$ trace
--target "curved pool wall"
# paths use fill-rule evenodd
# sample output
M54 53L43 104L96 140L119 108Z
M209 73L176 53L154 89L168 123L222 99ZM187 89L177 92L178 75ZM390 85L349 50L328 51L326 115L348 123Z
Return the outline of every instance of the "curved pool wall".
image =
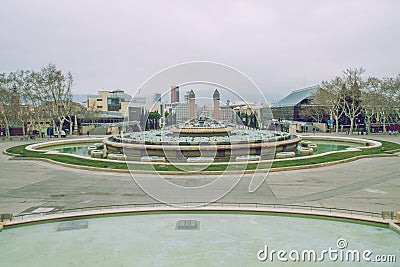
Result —
M0 257L4 266L45 266L55 264L59 266L75 265L84 266L113 266L117 265L136 266L249 266L281 263L277 258L260 261L256 255L267 246L269 250L301 251L314 250L319 256L321 251L331 248L338 250L338 240L344 240L347 245L343 250L372 251L374 255L395 255L399 261L400 254L400 236L388 228L387 222L373 223L366 221L357 221L281 213L271 213L250 211L196 210L178 211L125 213L112 216L64 218L57 221L42 221L38 224L18 224L24 227L6 226L0 234ZM337 264L349 266L362 266L365 262L330 261L327 256L321 264ZM309 266L310 262L296 262L296 266ZM396 262L391 264L384 266L396 266ZM284 262L280 264L291 264Z
M313 139L313 144L316 144L318 149L312 153L316 155L328 152L337 151L343 151L349 148L355 148L359 146L359 144L339 141L314 140ZM60 152L61 153L71 154L91 158L90 153L88 153L88 148L93 146L93 142L88 142L90 143L69 144L53 146L52 149ZM305 157L300 155L299 151L297 150L294 155L297 157ZM107 154L110 155L111 151ZM289 152L282 152L285 153L291 153ZM119 154L122 155L122 153Z
M325 135L325 136L312 135L309 135L305 136L301 136L304 138L308 140L315 140L336 141L340 141L352 143L361 145L363 145L358 147L362 149L374 148L378 147L382 145L379 141L367 139L350 137L344 136L329 136Z
M378 141L366 139L356 138L351 137L329 136L312 136L306 135L308 136L300 136L305 140L324 142L329 141L338 142L351 143L355 145L344 150L332 151L320 153L318 152L312 155L292 158L282 159L274 159L274 161L291 160L297 160L302 159L313 158L331 154L340 153L344 153L354 151L370 150L375 149L382 147L382 143Z
M26 149L31 151L40 152L46 152L53 151L52 147L57 146L67 145L74 144L83 144L90 143L92 144L98 142L102 142L104 138L105 137L99 137L95 138L89 138L69 139L64 139L32 144L27 146Z
M127 160L140 161L141 157L158 157L167 158L176 161L184 161L190 157L211 157L216 161L233 161L230 159L242 156L260 156L261 159L269 159L273 158L276 152L289 151L296 151L297 145L301 140L300 137L280 132L260 131L233 130L231 136L211 136L205 137L191 136L184 136L174 137L173 132L163 131L159 133L157 131L148 133L147 132L129 133L122 136L114 136L104 139L103 141L108 151L112 153L123 153L129 158Z

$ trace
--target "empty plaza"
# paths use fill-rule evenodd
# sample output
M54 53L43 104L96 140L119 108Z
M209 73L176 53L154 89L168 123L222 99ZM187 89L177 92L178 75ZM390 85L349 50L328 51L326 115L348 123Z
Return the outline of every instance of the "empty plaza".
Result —
M400 211L400 172L399 167L400 159L398 153L388 157L372 157L330 166L306 169L274 172L270 172L262 185L253 193L248 193L248 187L252 174L246 174L235 187L217 202L242 204L257 203L322 207L373 212L378 213L384 210ZM121 173L110 171L92 171L62 166L48 162L33 160L16 160L3 153L0 157L0 213L12 213L16 216L22 212L31 210L36 207L48 207L62 210L113 205L141 204L158 203L158 201L147 195L135 182L130 173ZM197 186L208 183L218 176L212 175L187 175L165 176L170 182L184 186ZM0 145L1 150L23 143L23 141L3 141ZM373 138L399 143L400 136L381 136L373 136ZM157 174L136 174L152 181L157 182ZM239 174L230 174L233 180ZM191 203L192 199L188 198L183 200ZM177 201L183 199L177 197Z

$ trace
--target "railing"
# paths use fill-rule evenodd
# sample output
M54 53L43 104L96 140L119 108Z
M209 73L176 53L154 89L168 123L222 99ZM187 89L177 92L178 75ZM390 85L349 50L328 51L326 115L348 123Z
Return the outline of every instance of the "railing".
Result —
M46 212L21 213L13 216L13 221L17 222L21 222L33 220L41 220L66 217L72 216L101 214L106 213L133 212L143 210L161 210L165 209L178 210L198 209L199 210L208 208L226 210L237 208L243 210L265 210L275 212L289 213L292 212L340 217L354 217L359 216L368 219L381 219L382 217L381 213L348 209L301 205L279 204L257 203L244 203L222 202L205 203L201 202L186 202L182 203L173 203L169 204L165 203L151 203L129 204L104 205L91 206L76 208L54 210Z

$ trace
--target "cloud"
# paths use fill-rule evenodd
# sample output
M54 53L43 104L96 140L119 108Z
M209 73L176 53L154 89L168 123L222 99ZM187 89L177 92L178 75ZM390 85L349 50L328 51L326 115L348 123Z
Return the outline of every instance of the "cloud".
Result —
M295 89L315 84L339 74L344 68L361 66L367 69L368 75L389 76L398 74L400 28L397 12L400 8L400 2L395 1L204 1L51 1L36 0L32 1L9 1L3 4L0 13L0 24L4 25L0 39L0 72L6 72L21 69L37 69L51 62L66 71L71 71L75 78L75 92L93 93L101 89L109 90L119 88L132 92L151 75L171 65L196 60L214 61L230 65L242 71L253 79L267 95L278 98Z

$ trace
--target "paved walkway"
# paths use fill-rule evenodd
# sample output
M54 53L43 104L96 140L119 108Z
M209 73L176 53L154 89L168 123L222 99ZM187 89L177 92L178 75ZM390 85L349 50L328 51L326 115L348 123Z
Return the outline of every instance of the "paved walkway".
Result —
M293 204L319 206L379 212L386 210L400 211L400 157L370 158L327 167L303 170L270 173L266 181L255 193L248 193L248 186L252 176L246 175L235 188L219 201L242 203L262 203ZM129 174L96 172L63 167L39 161L11 160L5 155L0 155L0 213L17 213L37 207L54 207L65 209L104 205L142 203L152 203L157 202L144 193L135 183ZM188 186L195 186L213 180L216 176L192 176L184 178L180 177L167 176L171 182ZM388 140L400 143L400 136L382 136L372 135L368 138ZM23 142L14 141L1 141L0 150ZM156 178L152 175L142 175L151 180Z

